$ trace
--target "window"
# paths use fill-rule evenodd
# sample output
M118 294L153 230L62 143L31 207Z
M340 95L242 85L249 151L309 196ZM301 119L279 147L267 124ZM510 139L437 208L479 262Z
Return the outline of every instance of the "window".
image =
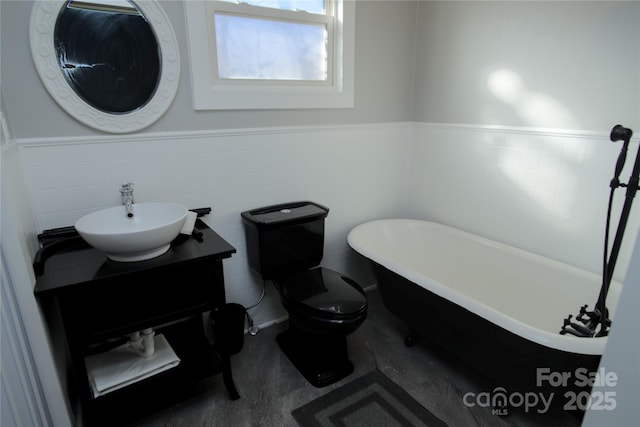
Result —
M241 3L224 0L185 1L194 105L197 110L215 109L342 108L353 106L353 76L355 4L353 0L245 0Z

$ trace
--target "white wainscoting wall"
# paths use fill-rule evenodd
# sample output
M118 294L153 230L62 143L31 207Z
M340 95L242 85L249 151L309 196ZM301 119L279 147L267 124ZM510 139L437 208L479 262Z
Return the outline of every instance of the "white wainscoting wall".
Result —
M410 163L411 175L408 181L408 216L438 221L601 274L605 224L610 182L622 143L611 143L608 133L569 131L528 128L415 123L413 129ZM629 264L631 252L640 223L640 206L634 206L630 218L615 272L615 279L622 280ZM621 188L615 193L610 245L613 241L626 190ZM626 167L621 175L621 182L628 182L638 146L636 137L635 142L630 144Z
M20 141L25 174L39 230L73 225L83 214L120 203L119 187L125 180L135 183L135 202L168 201L180 203L189 208L211 207L214 211L202 219L237 249L237 253L224 262L227 297L228 301L251 305L261 296L262 280L248 268L241 215L242 211L267 205L300 200L312 200L330 208L326 224L324 265L349 274L369 285L373 282L362 262L347 248L346 235L357 224L371 219L401 216L405 210L408 150L411 123L277 128L109 136L83 139L41 138ZM257 324L264 325L286 317L273 288L268 282L265 300L251 314Z

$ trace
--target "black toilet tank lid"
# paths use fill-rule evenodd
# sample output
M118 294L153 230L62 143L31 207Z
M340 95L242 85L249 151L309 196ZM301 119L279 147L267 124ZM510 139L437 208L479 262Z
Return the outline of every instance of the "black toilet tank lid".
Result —
M283 222L295 221L314 218L314 217L323 218L328 215L329 209L319 204L308 201L300 201L280 204L259 208L248 211L242 212L241 215L244 219L258 225L274 225Z

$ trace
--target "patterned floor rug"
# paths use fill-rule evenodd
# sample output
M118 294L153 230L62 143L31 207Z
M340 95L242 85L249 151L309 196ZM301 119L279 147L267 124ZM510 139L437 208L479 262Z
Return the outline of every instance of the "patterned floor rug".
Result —
M380 372L376 370L352 381L338 388L319 398L292 411L292 415L301 427L393 427L397 426L408 427L446 427L446 424L426 409L399 386L393 382Z

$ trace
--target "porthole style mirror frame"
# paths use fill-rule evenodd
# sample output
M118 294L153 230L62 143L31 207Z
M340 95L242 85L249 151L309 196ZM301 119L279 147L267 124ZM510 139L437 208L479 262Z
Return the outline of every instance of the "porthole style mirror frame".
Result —
M110 133L126 133L138 131L152 124L164 114L173 101L179 84L180 70L180 58L177 40L170 22L159 3L154 0L128 0L132 5L136 7L151 27L159 48L160 70L159 80L155 91L148 101L139 107L126 112L107 112L90 105L74 89L65 76L56 50L55 41L56 24L62 9L66 7L68 0L37 0L33 7L30 23L30 42L34 64L42 82L51 96L66 112L79 121L93 128Z

